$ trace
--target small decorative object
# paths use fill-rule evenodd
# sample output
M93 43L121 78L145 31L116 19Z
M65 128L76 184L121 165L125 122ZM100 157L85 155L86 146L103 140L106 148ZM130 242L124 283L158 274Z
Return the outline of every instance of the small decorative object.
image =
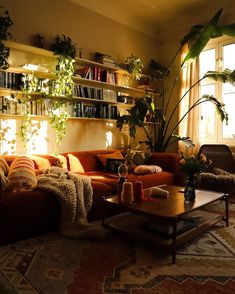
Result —
M182 153L180 154L182 158L180 161L181 169L182 171L187 177L186 183L184 191L184 197L186 202L193 201L195 200L195 175L207 169L208 167L212 162L211 160L208 160L205 154L202 154L198 157L194 155L192 155L188 157L184 156Z
M122 201L124 204L128 204L128 205L132 203L134 201L133 184L132 182L124 182L123 184L121 196Z
M194 201L195 201L195 195L196 197L195 190L195 180L194 175L190 175L189 177L188 175L186 182L184 192L184 196L185 202Z
M141 202L139 201L143 200L144 196L143 183L142 181L136 181L135 186L134 201L137 202Z
M127 180L126 177L128 173L128 168L125 164L121 164L118 168L118 175L119 177L117 190L117 194L119 202L121 202L121 196L123 185Z

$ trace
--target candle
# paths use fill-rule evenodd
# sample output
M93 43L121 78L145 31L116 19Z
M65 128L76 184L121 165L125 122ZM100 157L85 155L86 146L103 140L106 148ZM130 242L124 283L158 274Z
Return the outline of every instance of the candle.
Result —
M123 183L122 192L122 199L123 203L127 204L131 204L133 202L134 198L133 187L133 183L131 182L125 182Z

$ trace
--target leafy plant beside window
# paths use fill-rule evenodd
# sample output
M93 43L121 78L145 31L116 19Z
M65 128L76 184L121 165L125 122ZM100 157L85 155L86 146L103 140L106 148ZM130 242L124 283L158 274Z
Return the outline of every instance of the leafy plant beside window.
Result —
M9 38L11 39L12 36L11 35L8 31L11 26L13 25L13 21L11 19L7 10L6 9L5 11L3 6L0 6L0 68L4 70L5 70L9 67L8 60L10 49L6 47L3 43L3 41L8 39ZM4 12L1 11L4 10Z
M124 124L129 124L130 137L135 137L137 127L143 128L146 135L146 141L140 143L145 143L152 152L161 151L165 151L167 147L177 141L182 141L188 146L195 146L189 137L181 137L180 135L176 134L178 127L185 117L195 108L208 101L215 105L218 113L222 121L227 121L228 117L223 104L216 98L211 95L204 95L195 102L176 124L172 126L171 123L173 118L178 111L180 104L193 87L200 83L203 79L208 78L220 81L224 83L227 82L235 84L235 72L227 69L222 72L210 71L208 72L185 92L183 96L179 100L173 110L168 109L173 97L174 89L180 73L185 63L189 62L193 59L198 57L210 39L219 37L223 35L235 36L235 24L219 26L218 23L222 10L221 8L210 21L204 26L200 25L194 26L186 36L180 41L180 47L170 62L168 67L164 67L153 61L150 64L155 75L162 83L162 100L167 102L163 104L162 109L157 108L154 104L151 97L147 95L144 97L136 101L134 106L129 111L128 109L129 114L120 116L117 120L117 127L121 130ZM171 66L181 50L186 43L190 43L190 48L186 56L181 64L172 86L168 97L164 98L164 80L168 74ZM147 128L146 119L149 115L153 124L152 132Z

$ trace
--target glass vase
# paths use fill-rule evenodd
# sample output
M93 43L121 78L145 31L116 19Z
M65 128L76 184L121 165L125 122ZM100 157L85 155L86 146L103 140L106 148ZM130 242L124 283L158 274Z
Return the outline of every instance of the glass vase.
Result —
M184 192L184 198L185 202L188 202L195 201L195 180L194 175L190 175L189 177L188 175L186 182Z

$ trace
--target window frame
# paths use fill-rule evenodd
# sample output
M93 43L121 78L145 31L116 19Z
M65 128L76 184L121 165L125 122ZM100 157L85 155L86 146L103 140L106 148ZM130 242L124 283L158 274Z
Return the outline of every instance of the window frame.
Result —
M215 136L212 138L206 138L201 136L201 130L200 132L201 124L201 116L202 110L200 106L199 108L199 138L200 144L213 143L221 144L225 144L235 149L235 138L223 138L223 123L218 116L219 115L216 115L215 122ZM215 49L215 71L222 71L223 69L223 62L224 58L223 51L223 46L229 45L231 44L235 44L235 37L222 37L214 39L213 39L209 41L208 45L206 46L202 52L205 51L212 49ZM201 86L209 85L214 84L215 86L215 96L220 102L224 101L222 99L222 87L223 83L221 82L211 80L207 79L205 79L199 83L199 94L201 91ZM233 70L235 69L230 69Z

